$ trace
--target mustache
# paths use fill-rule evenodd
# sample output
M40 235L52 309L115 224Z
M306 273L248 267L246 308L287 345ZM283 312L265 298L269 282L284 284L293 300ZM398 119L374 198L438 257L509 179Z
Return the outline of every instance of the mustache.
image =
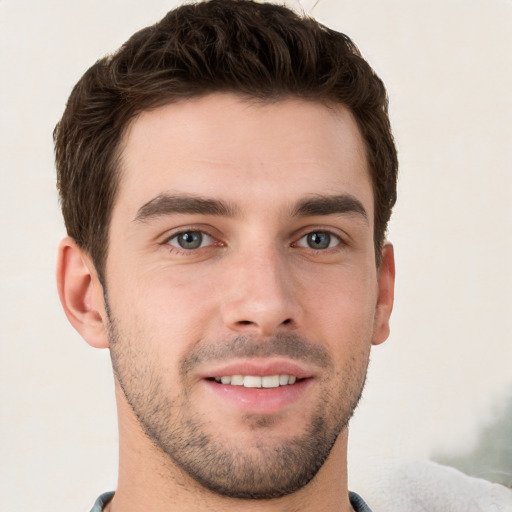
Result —
M331 356L325 348L311 342L305 338L295 333L280 333L272 337L263 339L255 336L238 336L226 341L213 343L205 342L199 342L189 351L180 364L180 373L184 376L193 370L197 365L212 362L227 361L238 358L262 358L276 356L285 356L291 359L312 363L321 368L334 368L334 363Z

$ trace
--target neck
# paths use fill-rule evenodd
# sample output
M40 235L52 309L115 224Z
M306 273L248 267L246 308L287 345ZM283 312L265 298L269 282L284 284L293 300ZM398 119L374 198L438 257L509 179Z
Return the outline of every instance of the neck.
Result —
M328 458L312 481L296 492L276 499L258 500L247 500L231 498L215 494L202 486L185 473L165 454L151 442L141 429L131 410L122 397L118 396L120 453L119 454L119 474L118 487L114 497L107 507L108 512L133 512L141 510L150 510L154 512L233 512L241 510L249 512L280 512L285 511L304 512L314 510L321 510L325 512L348 512L353 510L349 504L347 485L347 429L341 433L332 449Z

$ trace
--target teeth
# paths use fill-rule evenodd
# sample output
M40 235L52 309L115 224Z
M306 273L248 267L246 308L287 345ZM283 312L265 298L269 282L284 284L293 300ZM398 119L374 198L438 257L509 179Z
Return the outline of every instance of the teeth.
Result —
M235 375L231 377L229 377L227 378L231 380L231 385L242 386L244 385L244 377L241 375ZM221 380L222 382L222 377Z
M247 388L261 388L262 384L262 378L257 376L244 376L243 386Z
M290 376L286 375L279 375L279 385L287 385L289 382Z
M245 376L241 375L223 376L219 378L215 378L216 382L221 383L226 385L243 386L247 388L275 388L280 386L291 385L296 382L296 376L294 376L283 374L284 375L263 376L265 377L255 376Z
M273 376L266 376L261 378L262 383L262 387L267 388L272 388L279 387L279 375L275 375Z

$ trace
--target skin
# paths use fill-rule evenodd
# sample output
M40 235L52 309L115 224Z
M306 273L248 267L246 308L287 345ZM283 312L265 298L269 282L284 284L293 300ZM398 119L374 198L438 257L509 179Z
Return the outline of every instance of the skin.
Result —
M363 386L371 345L383 342L389 334L389 318L393 302L394 266L392 246L384 246L381 266L376 269L373 239L373 193L363 143L353 116L343 107L292 99L262 104L230 94L213 94L143 112L128 128L122 143L121 181L111 220L104 291L89 257L69 237L59 246L58 289L68 318L91 346L111 349L116 383L120 437L120 466L118 487L110 511L163 510L350 511L346 477L347 423ZM304 439L317 418L322 418L333 440L315 476L284 496L255 500L235 498L214 491L189 473L171 445L185 426L194 422L214 447L213 454L223 451L242 455L256 467L271 470L281 457L273 456L279 448ZM235 398L227 399L210 377L219 374L272 372L272 367L297 369L306 378L291 399L281 391L259 394L238 389ZM179 233L204 233L199 248L180 248ZM319 235L330 240L326 247L311 248L312 236L317 242ZM284 471L277 470L272 482Z

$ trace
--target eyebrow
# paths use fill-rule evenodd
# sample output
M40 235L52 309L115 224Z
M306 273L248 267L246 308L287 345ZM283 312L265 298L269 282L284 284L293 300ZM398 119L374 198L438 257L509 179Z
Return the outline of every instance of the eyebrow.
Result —
M192 214L233 217L239 212L235 205L220 200L185 194L174 195L160 194L140 207L134 220L142 222L152 218L175 214ZM349 194L328 196L320 195L301 200L292 211L291 217L323 216L338 214L355 214L361 216L368 224L368 215L360 200Z
M325 196L321 195L305 199L299 202L291 215L299 217L314 216L321 216L337 214L354 214L360 216L368 223L368 215L362 203L355 197L349 194L340 194L342 195Z
M232 217L236 215L237 209L232 205L220 200L205 198L199 196L187 195L182 194L178 195L160 194L140 207L134 220L137 221L145 221L152 218L175 214L195 214Z

